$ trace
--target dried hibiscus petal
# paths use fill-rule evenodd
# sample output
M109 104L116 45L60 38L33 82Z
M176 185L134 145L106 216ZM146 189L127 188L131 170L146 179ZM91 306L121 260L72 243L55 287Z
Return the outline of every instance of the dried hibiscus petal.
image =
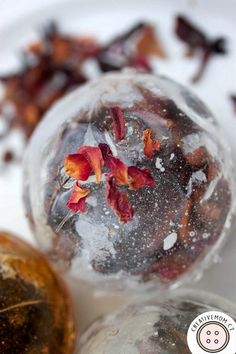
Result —
M99 144L99 147L102 153L103 158L104 162L110 173L115 179L117 185L129 185L128 166L122 162L122 161L117 158L113 156L109 146L106 144Z
M144 145L144 153L147 158L152 159L153 155L154 155L155 151L159 151L160 149L160 144L157 140L153 140L151 136L152 134L152 130L149 128L143 132L143 136L142 138Z
M87 160L88 161L92 171L95 173L96 177L96 183L100 183L101 179L102 170L103 164L103 159L101 151L99 147L87 146L82 146L78 151L77 153L83 155Z
M120 190L116 187L115 182L113 177L108 175L107 177L106 184L106 198L108 205L110 205L113 210L121 222L126 223L132 220L134 215L134 211L129 201L127 194L123 191Z
M146 168L142 169L142 170L134 166L130 166L129 168L128 166L128 174L130 178L129 185L130 188L133 189L138 189L145 186L154 187L155 185L155 181L150 172L149 169Z
M117 106L113 107L112 106L109 110L109 113L112 119L113 123L113 128L114 134L116 141L120 141L120 140L124 139L125 135L125 122L122 110Z
M86 210L86 205L85 207L86 199L86 198L90 191L86 188L79 185L77 181L74 186L73 190L68 202L67 203L67 207L74 212L85 212Z
M86 158L81 154L77 153L73 154L71 154L66 157L64 161L64 166L66 174L71 177L77 180L86 181L90 175L92 171L90 164Z
M191 81L196 82L200 80L211 57L215 54L226 54L225 42L226 42L224 38L220 37L213 40L209 38L203 31L198 28L186 18L182 16L178 16L176 20L176 34L181 40L187 44L188 48L188 55L192 56L198 50L202 50L202 55L201 64L198 71Z

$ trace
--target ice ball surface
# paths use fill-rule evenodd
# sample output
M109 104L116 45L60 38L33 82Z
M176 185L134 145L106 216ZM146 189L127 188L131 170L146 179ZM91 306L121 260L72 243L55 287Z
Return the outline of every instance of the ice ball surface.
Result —
M191 354L187 342L187 335L188 329L191 324L198 316L210 311L216 311L225 313L235 320L236 316L236 310L234 305L228 303L223 299L206 293L185 291L174 294L169 298L162 302L156 298L151 300L130 305L118 313L109 316L96 322L86 331L81 340L81 349L80 354L183 354Z
M234 207L234 191L230 156L215 120L205 105L185 88L164 77L130 72L106 75L76 90L64 98L49 111L31 139L26 156L24 181L25 201L28 216L40 246L58 264L67 268L71 275L102 288L136 288L142 284L160 287L179 283L190 276L199 276L218 250L229 231Z

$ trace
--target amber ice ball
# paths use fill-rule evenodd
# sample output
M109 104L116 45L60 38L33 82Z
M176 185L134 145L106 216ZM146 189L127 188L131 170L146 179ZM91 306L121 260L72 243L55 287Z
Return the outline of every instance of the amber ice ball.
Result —
M143 289L142 284L159 287L179 284L187 279L200 276L229 234L235 199L233 175L231 169L231 158L215 119L203 103L185 88L166 78L155 75L127 72L106 75L77 89L52 108L36 130L28 147L25 162L25 203L28 216L40 247L52 257L60 266L64 265L73 276L96 285L104 290L106 286L112 289L122 288Z
M63 282L54 272L44 257L44 256L27 244L11 235L0 232L0 354L71 354L74 352L75 340L75 327L72 312L71 301Z

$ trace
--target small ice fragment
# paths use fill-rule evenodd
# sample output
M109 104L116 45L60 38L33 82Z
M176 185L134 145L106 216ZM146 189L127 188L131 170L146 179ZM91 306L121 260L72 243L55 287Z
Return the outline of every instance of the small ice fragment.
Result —
M168 250L173 247L177 240L177 233L175 232L173 232L164 239L164 243L163 248L165 251Z
M157 158L156 161L155 165L157 169L158 169L162 172L166 171L165 170L165 169L162 164L163 163L161 158Z

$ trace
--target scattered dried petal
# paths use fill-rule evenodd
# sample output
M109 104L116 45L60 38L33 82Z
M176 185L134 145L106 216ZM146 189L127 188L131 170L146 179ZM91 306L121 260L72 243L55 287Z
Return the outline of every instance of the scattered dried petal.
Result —
M176 20L176 34L181 40L187 44L188 48L188 55L191 56L195 54L196 50L201 50L202 52L201 64L198 70L191 81L196 82L200 80L211 57L215 54L226 54L226 49L225 47L226 41L224 38L220 37L213 40L208 38L207 35L184 17L179 15Z
M138 37L137 44L136 53L140 56L146 57L152 55L154 55L162 58L166 58L166 54L161 44L159 39L158 39L153 26L146 24L141 33L139 39Z
M231 95L231 99L232 101L235 114L236 114L236 95Z
M122 110L117 106L116 106L109 109L109 113L112 119L113 123L113 128L114 134L116 141L120 141L120 140L124 139L125 135L125 122Z
M102 153L103 158L104 162L110 173L115 179L117 185L124 185L128 186L130 181L129 182L128 170L128 166L122 162L122 161L117 158L113 156L109 146L106 144L99 144L99 147Z
M77 154L81 154L82 156L86 158L90 165L91 170L95 173L96 177L96 183L100 183L101 179L102 170L103 164L103 159L101 151L99 147L87 146L82 146L77 152Z
M110 205L113 210L121 222L126 223L132 220L134 215L134 211L130 203L127 195L124 191L120 191L116 186L114 182L114 178L113 177L108 175L107 177L106 184L106 198L108 205Z
M143 138L142 138L144 145L144 153L147 158L152 159L153 155L154 155L155 151L159 151L160 149L160 144L157 140L153 140L151 136L152 134L152 130L149 128L143 132Z
M86 205L85 207L86 199L86 198L90 192L89 189L86 188L79 185L78 182L76 182L69 200L67 203L67 207L74 212L85 212L86 210Z
M66 174L71 177L77 180L86 181L92 172L92 168L89 162L82 154L76 153L67 156L64 161L64 166Z
M145 168L142 170L137 167L133 166L129 166L131 167L128 167L128 174L130 178L129 185L130 188L133 189L137 189L141 188L145 186L154 187L155 185L155 181L151 174L149 169Z

